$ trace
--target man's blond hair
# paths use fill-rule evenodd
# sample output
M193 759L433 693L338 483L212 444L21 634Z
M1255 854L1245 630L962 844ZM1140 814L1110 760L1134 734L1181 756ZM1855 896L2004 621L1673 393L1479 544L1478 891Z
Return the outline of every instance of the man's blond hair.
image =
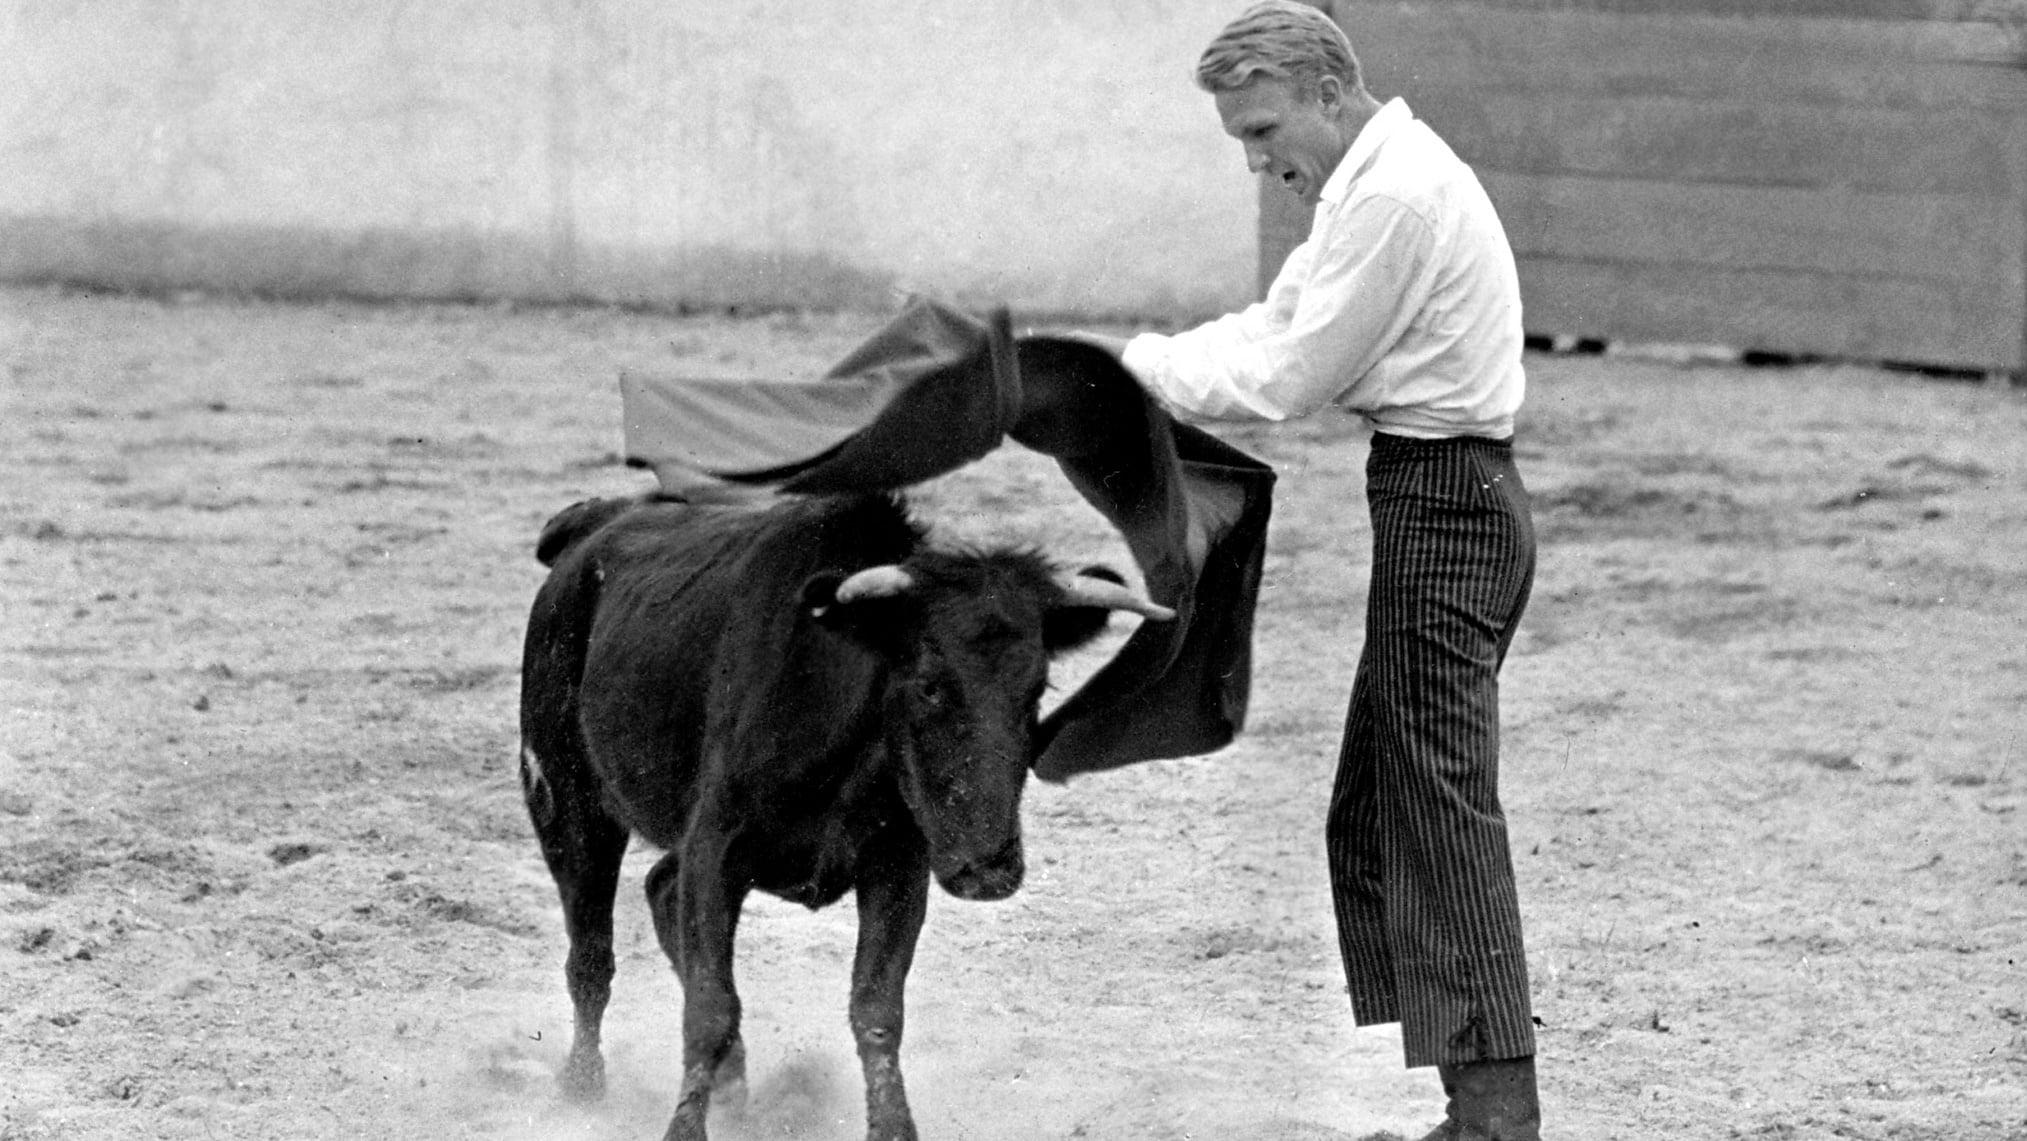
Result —
M1310 5L1291 0L1262 0L1227 25L1202 53L1194 76L1198 85L1210 93L1237 90L1261 75L1307 84L1325 75L1335 76L1350 90L1363 89L1361 68L1346 35L1329 16Z

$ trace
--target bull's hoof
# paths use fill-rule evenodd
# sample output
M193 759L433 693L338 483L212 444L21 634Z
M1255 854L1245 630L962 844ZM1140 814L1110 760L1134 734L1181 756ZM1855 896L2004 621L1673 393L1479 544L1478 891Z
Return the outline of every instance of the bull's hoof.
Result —
M743 1114L748 1105L749 1093L747 1082L743 1076L737 1076L729 1079L721 1078L714 1084L711 1094L711 1103L714 1108L737 1114Z
M602 1100L606 1092L606 1077L602 1056L596 1053L583 1054L573 1053L566 1063L558 1079L560 1091L566 1099L573 1102L588 1103Z
M867 1141L918 1141L918 1135L912 1119L904 1118L899 1120L892 1120L868 1123Z
M735 1039L714 1071L711 1090L711 1103L713 1107L739 1113L744 1111L748 1100L748 1088L746 1078L746 1053L742 1041Z
M681 1103L664 1134L663 1141L709 1141L704 1121L705 1114L697 1104Z

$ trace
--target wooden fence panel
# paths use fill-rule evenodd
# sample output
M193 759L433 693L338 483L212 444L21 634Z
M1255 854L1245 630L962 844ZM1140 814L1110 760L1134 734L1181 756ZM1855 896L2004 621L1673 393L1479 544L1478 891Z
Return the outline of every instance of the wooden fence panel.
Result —
M2027 47L2020 24L1962 17L1996 10L1943 0L1333 0L1327 6L1352 36L1376 95L1400 95L1479 171L1503 217L1520 262L1529 332L1617 340L1709 343L1760 350L1998 369L2027 369ZM1262 184L1261 287L1308 228L1308 210Z

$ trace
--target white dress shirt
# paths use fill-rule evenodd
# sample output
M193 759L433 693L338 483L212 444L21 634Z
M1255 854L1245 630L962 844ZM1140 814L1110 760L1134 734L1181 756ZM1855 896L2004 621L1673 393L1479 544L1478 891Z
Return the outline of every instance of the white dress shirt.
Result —
M1209 418L1281 420L1306 415L1332 403L1363 415L1377 431L1420 438L1461 436L1510 437L1524 391L1522 310L1514 261L1503 227L1475 174L1398 98L1369 119L1326 182L1308 239L1291 252L1263 301L1178 335L1141 334L1129 340L1122 361L1143 384L1179 411Z

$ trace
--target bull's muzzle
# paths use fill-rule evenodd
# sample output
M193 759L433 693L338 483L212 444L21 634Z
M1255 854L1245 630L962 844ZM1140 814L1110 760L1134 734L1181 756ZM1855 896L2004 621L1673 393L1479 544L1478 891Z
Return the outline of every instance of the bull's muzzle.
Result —
M1024 855L1020 836L1015 836L1005 847L987 857L966 862L950 872L937 872L937 880L949 894L963 900L986 902L1004 899L1014 894L1023 883L1025 871Z

